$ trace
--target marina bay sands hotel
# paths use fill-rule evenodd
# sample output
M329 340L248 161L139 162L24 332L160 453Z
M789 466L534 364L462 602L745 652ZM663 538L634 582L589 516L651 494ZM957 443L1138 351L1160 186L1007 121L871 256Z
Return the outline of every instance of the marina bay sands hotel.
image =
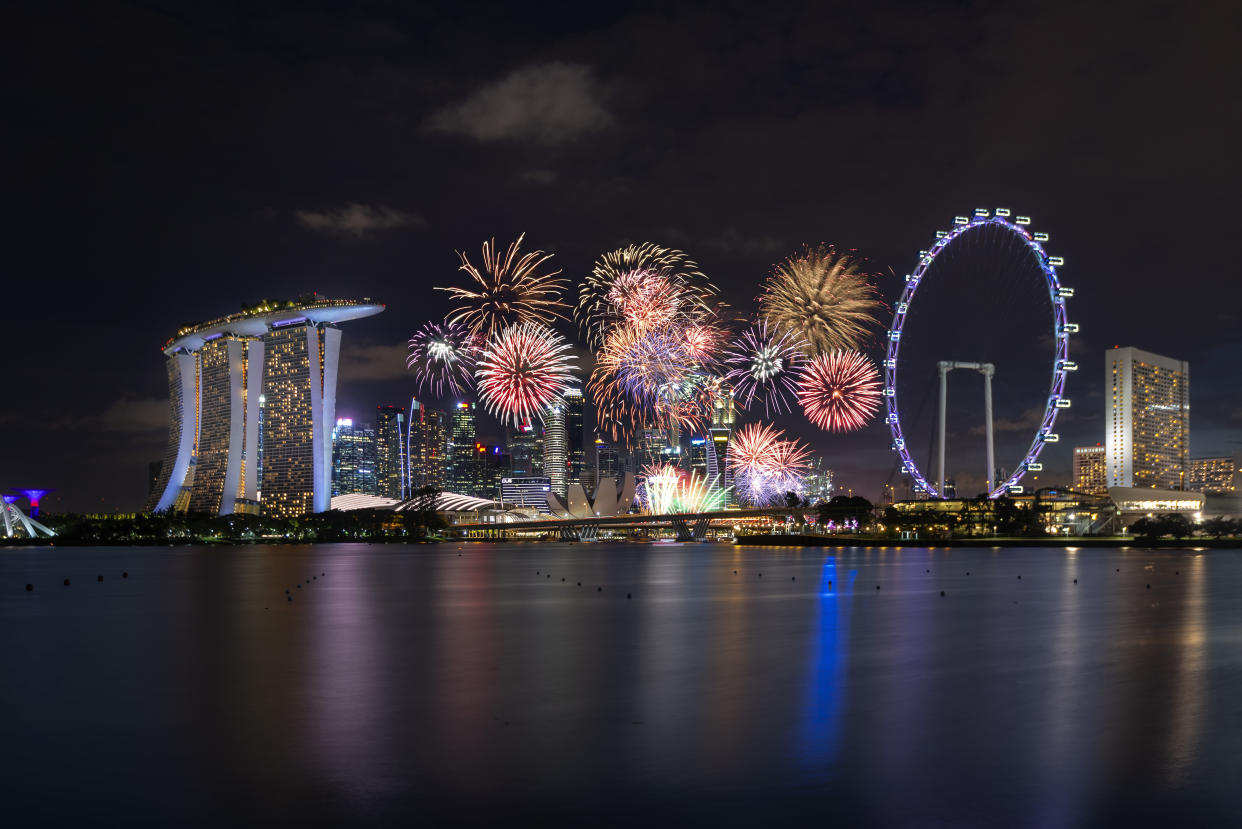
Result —
M289 302L267 302L222 318L181 328L165 346L172 422L162 467L146 509L150 511L178 510L216 514L257 513L273 517L290 517L329 509L331 492L332 430L335 423L336 390L342 322L378 314L385 306L369 301L331 300L316 295Z

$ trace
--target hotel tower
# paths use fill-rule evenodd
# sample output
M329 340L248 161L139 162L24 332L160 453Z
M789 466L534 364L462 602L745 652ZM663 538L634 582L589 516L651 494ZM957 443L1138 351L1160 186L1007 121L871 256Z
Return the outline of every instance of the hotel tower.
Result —
M147 506L148 511L195 511L222 515L241 512L285 518L329 509L331 495L332 435L342 322L381 313L385 306L369 301L330 300L316 295L289 302L266 302L233 315L184 327L165 346L170 395L171 427L162 469Z

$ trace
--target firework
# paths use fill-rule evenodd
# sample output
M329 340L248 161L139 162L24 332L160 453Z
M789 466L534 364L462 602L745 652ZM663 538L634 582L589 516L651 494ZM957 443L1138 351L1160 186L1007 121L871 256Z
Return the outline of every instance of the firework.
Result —
M523 323L502 329L487 341L478 359L476 379L480 400L487 410L503 422L517 425L521 422L540 418L549 405L562 396L573 381L570 346L562 337L545 326L534 323Z
M863 261L848 254L839 254L831 247L806 248L802 256L792 257L779 264L767 281L759 300L761 316L776 334L793 333L802 340L808 357L841 350L855 350L863 344L872 328L878 324L877 313L884 307L868 274L863 272Z
M409 355L407 359L407 368L415 370L417 378L417 388L420 392L426 384L437 398L447 391L455 395L472 387L472 378L477 350L475 340L464 325L453 323L444 324L428 323L409 340Z
M799 402L810 421L824 430L836 432L848 432L862 428L878 409L881 398L881 382L878 370L866 357L856 352L835 352L817 357L808 363L801 372L797 394Z
M698 513L719 510L724 506L728 488L719 488L717 476L702 478L694 470L687 476L675 466L668 464L644 466L643 499L649 514Z
M591 274L581 286L579 301L573 312L590 345L598 347L614 327L622 323L664 324L679 316L691 319L709 312L716 289L683 252L643 242L607 253L597 260Z
M600 370L598 367L593 371L586 385L596 412L597 431L603 435L625 447L632 446L635 432L636 411L634 406L617 384L614 376Z
M436 289L448 292L459 304L448 316L449 322L462 322L473 334L489 337L508 325L523 323L547 323L554 319L567 319L559 310L570 307L559 299L568 281L558 277L559 270L546 273L539 272L552 255L539 251L520 254L520 247L524 239L524 233L501 255L493 240L482 245L483 270L477 269L463 252L457 252L462 262L459 268L473 280L470 288L447 287Z
M596 358L597 369L603 374L613 377L621 390L639 406L654 406L669 389L679 388L696 367L682 332L676 329L641 330L626 326L613 329Z
M799 490L808 465L810 450L796 441L783 439L783 432L768 424L752 423L738 430L729 449L728 463L733 472L733 480L737 492L744 502L760 506L778 502L787 492Z
M796 393L796 373L804 361L802 342L791 332L775 334L762 319L757 325L749 329L725 353L724 362L728 370L726 378L733 386L736 400L742 408L749 408L757 396L763 402L765 415L790 410L789 398Z

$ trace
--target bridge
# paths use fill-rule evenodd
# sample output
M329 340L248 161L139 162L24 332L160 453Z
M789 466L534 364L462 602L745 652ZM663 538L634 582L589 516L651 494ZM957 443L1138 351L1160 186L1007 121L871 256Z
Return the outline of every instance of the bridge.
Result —
M453 526L467 538L478 539L504 539L514 535L553 534L564 540L589 540L597 538L602 528L623 530L671 528L679 541L704 540L713 522L724 522L731 525L740 519L771 518L782 521L791 516L814 515L816 511L809 507L792 508L783 506L693 513L682 513L651 515L635 514L606 517L553 519L497 523L487 522L460 523Z

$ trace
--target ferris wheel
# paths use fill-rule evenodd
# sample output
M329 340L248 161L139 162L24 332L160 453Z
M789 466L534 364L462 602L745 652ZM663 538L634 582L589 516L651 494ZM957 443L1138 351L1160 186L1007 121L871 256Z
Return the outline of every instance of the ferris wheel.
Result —
M924 492L931 498L944 498L944 373L950 368L968 368L980 371L985 376L987 393L986 399L988 456L988 498L995 498L1008 493L1023 492L1020 482L1027 471L1038 472L1043 468L1037 460L1045 445L1059 440L1053 428L1058 412L1072 404L1064 395L1066 375L1078 367L1068 359L1069 336L1079 330L1077 325L1066 321L1065 299L1073 296L1073 289L1061 285L1056 270L1065 263L1061 257L1048 255L1043 246L1049 234L1029 230L1031 219L1027 216L1012 216L1008 208L996 208L993 212L980 207L970 216L956 216L952 230L936 232L936 241L928 250L920 251L917 267L905 277L905 287L898 303L888 335L887 353L884 362L886 419L892 435L892 448L899 454L903 473L911 477L916 492ZM998 236L1011 245L1042 274L1052 306L1053 347L1051 380L1042 417L1030 446L1012 473L1000 484L993 481L994 461L992 456L991 379L994 368L991 363L959 363L941 362L940 469L938 480L934 483L919 469L910 451L903 431L897 393L898 361L903 329L919 286L932 267L947 251L967 247L971 240L985 236Z

